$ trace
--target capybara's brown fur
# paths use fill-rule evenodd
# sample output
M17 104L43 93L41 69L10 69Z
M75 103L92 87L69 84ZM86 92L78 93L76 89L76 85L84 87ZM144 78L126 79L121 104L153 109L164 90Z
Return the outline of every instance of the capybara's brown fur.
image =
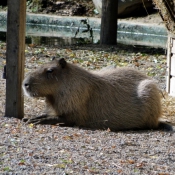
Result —
M87 71L73 64L66 62L64 58L59 60L51 62L42 66L42 67L28 75L23 82L24 93L31 97L46 97L46 114L47 115L29 119L26 121L37 123L45 123L41 121L52 119L56 119L59 123L63 123L66 125L75 125L89 128L102 129L120 130L133 129L157 129L159 124L159 119L161 115L161 106L159 90L154 81L136 70L129 68L107 68L100 71L92 72Z

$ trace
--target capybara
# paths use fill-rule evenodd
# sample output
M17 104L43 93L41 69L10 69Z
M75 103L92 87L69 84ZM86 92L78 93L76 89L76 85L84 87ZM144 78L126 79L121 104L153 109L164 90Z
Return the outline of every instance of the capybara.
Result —
M30 97L45 97L46 106L46 110L44 115L23 120L28 123L41 124L53 124L58 123L64 126L77 126L96 129L109 129L113 131L121 130L140 129L157 129L163 124L158 121L161 115L161 103L159 90L155 82L145 75L131 68L106 68L99 71L91 72L83 69L76 65L69 63L63 58L58 60L55 60L40 67L40 68L26 76L23 82L23 86L24 94Z

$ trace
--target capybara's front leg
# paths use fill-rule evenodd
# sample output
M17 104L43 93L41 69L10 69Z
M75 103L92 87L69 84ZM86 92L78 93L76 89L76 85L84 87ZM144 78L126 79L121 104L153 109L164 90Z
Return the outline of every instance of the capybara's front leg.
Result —
M21 120L27 124L31 124L31 123L36 125L39 124L45 124L52 125L59 124L61 126L74 126L74 124L72 123L68 123L65 116L49 116L46 114L40 116L29 118L23 118L23 120Z
M29 118L24 118L21 120L27 124L32 124L30 123L35 124L57 124L58 122L57 118L55 117L49 117L45 114L40 116Z

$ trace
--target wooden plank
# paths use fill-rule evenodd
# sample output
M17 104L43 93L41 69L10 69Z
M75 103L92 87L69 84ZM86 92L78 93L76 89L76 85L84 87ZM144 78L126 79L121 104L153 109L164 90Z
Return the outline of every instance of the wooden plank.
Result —
M175 77L175 54L173 54L173 56L171 58L171 75ZM175 85L174 88L175 90Z
M9 0L8 3L7 25L7 43L6 64L6 105L5 116L10 117L23 118L24 112L24 100L23 98L21 85L24 75L24 65L25 43L25 35L26 13L26 0L17 0L13 1Z
M166 73L167 71L166 84L166 92L168 92L169 94L170 90L170 75L171 61L171 55L172 43L172 39L169 35L168 40L168 44L167 48L168 46L167 51L167 68Z
M172 46L173 44L172 51L171 51L174 55L175 51L175 38L172 38Z
M175 96L175 77L172 77L170 80L170 94L171 96Z
M175 54L175 47L172 48L172 53Z

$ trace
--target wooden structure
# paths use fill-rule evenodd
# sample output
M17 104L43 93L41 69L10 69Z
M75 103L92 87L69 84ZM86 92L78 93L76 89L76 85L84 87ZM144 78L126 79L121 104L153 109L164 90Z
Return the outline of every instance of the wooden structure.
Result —
M114 0L102 0L102 10L101 25L100 40L100 44L105 44L112 45L116 44L117 32L117 17L118 1Z
M153 0L154 3L159 10L160 15L166 26L169 32L167 48L167 79L166 90L170 95L175 96L175 1L173 0Z
M166 90L170 95L175 96L175 35L169 35L168 40L168 45L167 60L167 79Z
M24 67L25 45L25 36L26 14L26 0L17 0L13 1L9 0L8 3L7 24L7 41L6 62L6 103L5 116L10 117L23 118L24 112L24 103L21 84L24 76Z

